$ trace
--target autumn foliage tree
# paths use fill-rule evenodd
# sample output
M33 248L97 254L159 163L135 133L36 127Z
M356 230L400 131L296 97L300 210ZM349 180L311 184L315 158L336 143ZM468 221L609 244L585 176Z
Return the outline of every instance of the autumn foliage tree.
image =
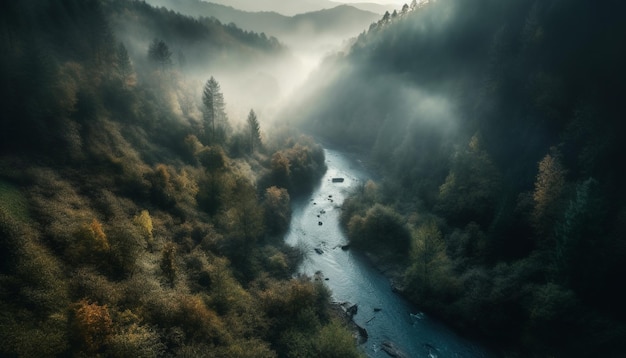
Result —
M533 194L534 206L532 214L532 220L537 232L544 236L550 236L550 230L556 221L559 211L562 197L562 193L565 187L565 170L562 165L559 152L554 148L538 163L538 173L536 177L535 186Z
M86 353L93 354L101 352L113 335L113 323L107 306L89 302L84 299L75 304L72 321L74 329L75 338L78 344L83 347Z

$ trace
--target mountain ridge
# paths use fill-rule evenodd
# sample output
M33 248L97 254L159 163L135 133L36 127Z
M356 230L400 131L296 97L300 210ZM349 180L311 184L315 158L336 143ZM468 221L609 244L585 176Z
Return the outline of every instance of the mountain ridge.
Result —
M374 3L370 3L365 1L360 3L346 3L338 1L324 0L305 0L293 1L271 0L252 1L238 0L214 0L209 2L228 6L245 11L256 12L272 11L283 15L290 16L332 8L340 5L347 4L363 10L370 11L381 15L386 11L393 11L394 6Z
M301 36L307 36L312 37L313 34L327 34L346 38L354 36L363 31L374 21L378 19L380 15L345 4L336 6L331 9L325 9L292 16L288 16L273 12L252 12L240 10L233 7L199 0L149 0L148 2L156 6L163 6L189 16L200 17L214 17L223 23L234 23L239 27L246 30L265 33L269 36L274 36L280 39Z

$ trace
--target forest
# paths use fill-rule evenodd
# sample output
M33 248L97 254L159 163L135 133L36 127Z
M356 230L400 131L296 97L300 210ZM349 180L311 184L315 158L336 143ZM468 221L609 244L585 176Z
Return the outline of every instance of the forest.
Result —
M2 2L0 6L0 72L2 116L0 130L0 356L7 357L360 357L351 333L330 307L329 292L322 284L292 274L302 254L283 243L282 236L290 222L290 199L309 191L325 170L324 154L318 144L290 128L270 127L258 108L247 108L243 118L231 118L218 69L224 63L243 66L264 61L282 61L286 51L275 39L222 24L212 18L195 19L130 0L27 0ZM205 68L199 81L201 62Z
M341 207L341 224L352 252L364 253L374 265L385 266L394 291L461 334L483 343L501 357L620 357L626 349L626 289L621 283L626 271L626 175L622 88L626 80L626 25L622 2L582 0L416 0L385 14L331 56L297 89L292 79L304 76L304 68L281 39L208 16L191 17L137 0L10 0L0 3L0 265L0 357L362 357L352 329L338 313L324 283L296 273L305 253L284 243L294 202L315 190L327 168L321 141L359 154L377 180L363 182Z
M355 39L348 50L327 59L302 96L285 115L299 113L302 127L335 143L358 149L383 178L365 184L343 205L342 222L352 244L370 255L374 261L396 264L392 274L396 289L419 306L465 333L494 344L503 356L553 356L557 357L622 356L626 345L626 290L621 283L626 271L626 205L624 152L621 88L626 76L626 26L620 15L625 7L618 2L570 1L472 1L441 0L414 2L384 16Z

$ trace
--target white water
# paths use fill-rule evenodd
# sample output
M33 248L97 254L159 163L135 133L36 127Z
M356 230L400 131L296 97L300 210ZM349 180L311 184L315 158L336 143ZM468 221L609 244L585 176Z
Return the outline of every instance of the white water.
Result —
M355 322L368 331L369 339L360 346L369 357L389 357L381 348L382 341L390 341L408 357L491 357L489 353L477 344L462 338L440 323L420 312L401 297L392 292L389 281L356 252L351 250L345 251L340 248L348 242L339 225L340 207L344 199L361 184L369 178L367 172L359 163L338 151L325 149L326 161L328 169L320 184L308 198L294 203L291 226L286 238L288 244L301 248L307 254L298 272L311 276L320 270L324 278L329 279L324 283L331 289L333 301L358 304L358 312L354 317ZM332 178L344 178L343 183L333 183Z

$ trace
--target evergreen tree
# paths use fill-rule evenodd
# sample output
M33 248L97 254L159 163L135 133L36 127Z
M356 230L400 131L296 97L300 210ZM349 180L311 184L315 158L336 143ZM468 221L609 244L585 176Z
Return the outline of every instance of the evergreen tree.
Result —
M151 61L160 66L161 70L164 70L172 65L172 52L164 41L159 39L155 38L150 45L148 53L148 56Z
M121 41L117 47L116 56L116 69L118 74L122 80L125 85L129 80L133 73L133 67L125 45Z
M260 127L257 117L253 109L251 109L247 121L249 129L250 148L250 152L253 153L255 148L255 144L261 144Z
M220 125L225 125L226 119L226 115L224 110L225 106L223 95L221 92L220 86L213 76L205 83L202 100L205 107L204 113L205 127L205 133L207 142L213 142L219 139L218 130L222 133L224 128L220 129Z
M387 11L386 11L382 18L379 22L379 24L386 24L390 22L391 14Z

